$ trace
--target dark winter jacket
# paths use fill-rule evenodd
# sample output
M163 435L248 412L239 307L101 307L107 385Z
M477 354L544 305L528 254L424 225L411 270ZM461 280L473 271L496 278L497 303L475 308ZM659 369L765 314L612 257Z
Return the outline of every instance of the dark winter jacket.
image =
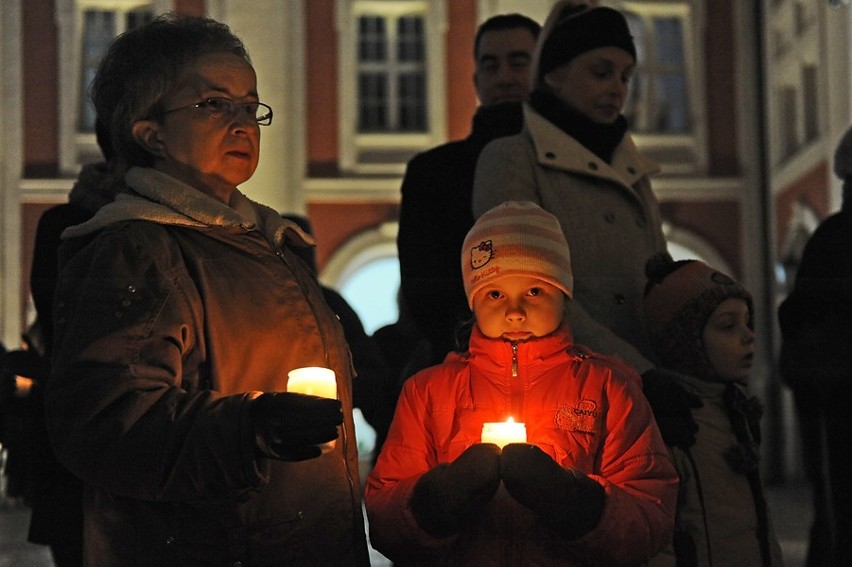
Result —
M367 565L368 559L360 504L357 453L352 416L350 355L339 322L325 304L314 276L284 242L303 244L310 238L275 212L235 192L230 208L158 171L136 168L127 172L126 182L136 195L119 197L85 224L67 229L61 256L63 264L56 300L56 337L53 373L47 392L48 423L59 460L86 482L84 510L87 564L100 567L168 565ZM289 370L314 364L335 370L345 419L335 450L315 459L293 463L257 458L249 411L250 401L262 391L284 391Z
M34 486L30 502L32 510L28 535L28 542L53 545L55 551L60 546L76 550L81 547L83 538L82 499L82 482L57 462L50 444L44 416L44 390L49 369L53 338L53 299L59 276L58 257L61 233L70 226L80 224L92 217L99 208L113 200L117 192L123 190L122 172L114 170L105 163L95 163L83 166L69 195L69 201L47 209L39 218L36 232L30 281L30 289L37 316L37 326L43 346L44 376L30 376L36 379L30 394L33 415L29 429L32 433L33 450L30 477Z
M677 478L635 372L620 361L592 353L573 344L570 331L565 327L550 336L517 344L517 351L506 340L485 338L475 327L467 355L450 354L443 364L422 371L406 381L387 440L368 480L365 495L373 545L400 565L484 565L553 566L637 564L656 554L673 535ZM472 445L480 442L483 422L505 422L508 416L526 424L527 438L564 467L575 467L602 485L607 496L603 512L595 528L578 540L565 540L501 488L482 515L469 522L459 534L439 540L420 528L409 505L415 485L422 475L442 463L452 462Z
M440 362L448 351L455 349L455 330L459 322L467 320L470 315L459 267L459 256L464 238L475 221L470 208L476 162L484 146L495 138L511 135L520 131L523 120L520 103L504 103L487 107L480 107L474 117L472 131L467 138L442 145L417 155L408 163L401 190L400 226L397 243L401 275L401 291L407 307L419 330L430 341L434 363Z
M780 372L786 383L797 390L817 392L828 401L840 391L848 392L852 386L852 285L852 207L835 214L823 221L808 241L804 250L793 290L780 307L778 315L783 339L780 360Z

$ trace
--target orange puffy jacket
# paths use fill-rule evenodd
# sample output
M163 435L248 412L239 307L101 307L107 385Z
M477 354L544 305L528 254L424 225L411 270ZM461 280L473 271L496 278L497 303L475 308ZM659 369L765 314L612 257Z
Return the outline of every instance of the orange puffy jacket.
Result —
M475 327L467 354L450 354L442 364L421 371L405 383L387 440L365 487L372 545L399 565L533 565L638 564L653 556L671 539L678 480L649 407L642 393L640 376L623 363L572 344L572 336L566 325L552 335L518 344L484 337ZM509 417L526 425L527 441L538 446L562 466L579 468L604 487L607 499L598 526L578 540L568 541L551 531L530 510L515 501L502 486L483 514L454 536L436 540L420 529L407 504L419 478L438 464L453 461L470 446L479 442L483 423L504 421Z

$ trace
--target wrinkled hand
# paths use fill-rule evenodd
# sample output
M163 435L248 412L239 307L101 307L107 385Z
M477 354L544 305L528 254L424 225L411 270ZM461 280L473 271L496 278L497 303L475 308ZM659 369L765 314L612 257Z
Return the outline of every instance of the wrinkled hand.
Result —
M686 391L673 374L665 369L658 368L649 370L642 374L643 386L643 391L650 405L664 441L669 446L687 449L695 444L698 426L692 414L692 410L703 406L701 400L696 396Z
M534 512L554 531L569 540L578 539L593 529L600 519L605 503L605 493L603 487L579 470L562 467L535 445L514 442L504 447L500 458L500 473L507 491L519 502Z
M470 447L451 463L440 464L422 476L415 486L410 503L411 510L421 528L434 537L447 537L459 531L466 521L484 508L491 500L499 487L500 479L500 450L495 444L477 444Z
M302 394L284 392L282 393L264 393L251 402L250 411L257 451L261 456L288 461L300 461L318 457L322 452L319 445L336 439L338 434L337 428L343 421L341 401Z

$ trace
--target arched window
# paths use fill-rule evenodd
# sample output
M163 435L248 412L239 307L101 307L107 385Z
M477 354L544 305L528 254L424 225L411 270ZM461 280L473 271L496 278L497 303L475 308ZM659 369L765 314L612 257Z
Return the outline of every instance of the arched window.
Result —
M399 223L386 223L372 230L361 233L349 241L336 251L323 268L320 279L324 284L339 291L359 316L367 334L371 334L380 327L396 322L399 312L396 299L400 283L399 261L397 257L396 238Z
M663 231L666 238L668 250L674 260L689 259L699 260L717 269L722 272L733 276L735 274L731 267L712 245L704 239L691 231L663 222Z

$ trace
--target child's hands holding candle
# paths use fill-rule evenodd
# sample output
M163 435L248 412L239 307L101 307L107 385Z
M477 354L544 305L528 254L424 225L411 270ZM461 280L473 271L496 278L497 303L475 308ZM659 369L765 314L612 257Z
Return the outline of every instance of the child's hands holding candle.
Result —
M528 444L515 443L504 446L500 458L500 473L506 490L519 502L533 511L556 532L571 540L581 537L595 527L603 511L605 500L605 493L602 486L577 469L563 468L537 446Z
M443 463L422 475L415 486L410 502L411 509L421 528L434 537L447 537L459 531L466 521L484 508L491 500L499 487L500 479L500 450L496 445L489 443L472 445L451 463Z

